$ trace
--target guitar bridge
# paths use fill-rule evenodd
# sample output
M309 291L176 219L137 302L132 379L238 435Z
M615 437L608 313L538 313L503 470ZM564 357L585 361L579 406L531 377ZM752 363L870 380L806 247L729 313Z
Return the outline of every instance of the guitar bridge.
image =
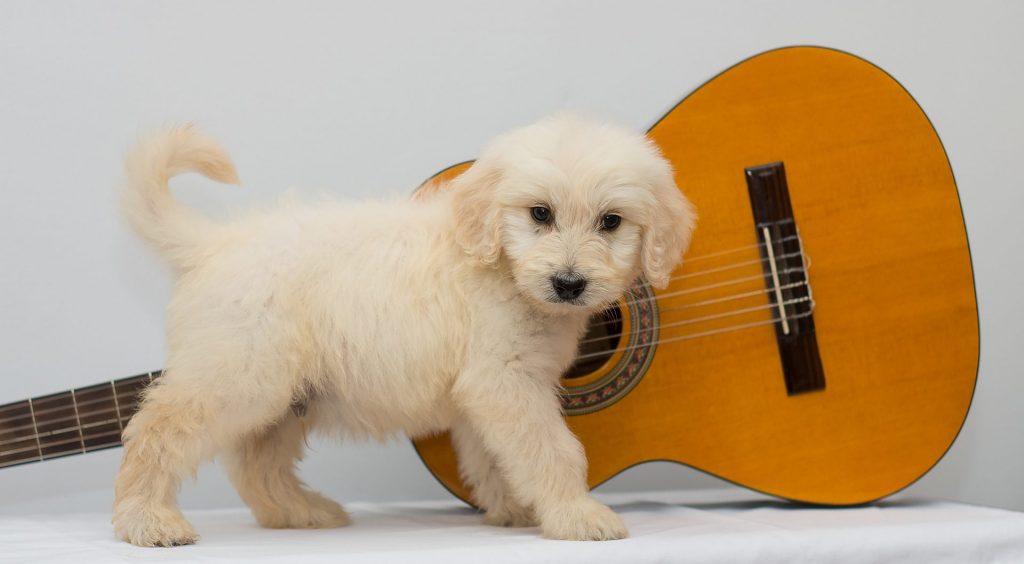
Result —
M825 378L816 339L813 312L814 303L806 268L807 264L790 202L784 167L781 161L747 168L745 174L769 293L776 319L775 330L787 392L790 395L825 389Z

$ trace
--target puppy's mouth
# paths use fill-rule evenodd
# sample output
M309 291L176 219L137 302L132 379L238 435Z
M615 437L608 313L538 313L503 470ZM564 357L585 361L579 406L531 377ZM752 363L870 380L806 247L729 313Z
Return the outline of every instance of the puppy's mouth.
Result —
M564 304L573 306L584 307L588 305L587 301L583 297L569 298L562 298L552 294L547 297L547 302L554 304Z

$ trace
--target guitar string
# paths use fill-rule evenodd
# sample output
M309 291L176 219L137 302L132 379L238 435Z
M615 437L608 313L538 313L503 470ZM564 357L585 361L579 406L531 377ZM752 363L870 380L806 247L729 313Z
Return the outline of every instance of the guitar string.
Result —
M763 264L769 261L770 257L764 257L759 260L755 259L744 261L710 269L685 274L669 278L669 281L674 281L723 271L756 264ZM778 255L775 258L777 264L782 259L788 259L798 257L809 267L810 265L810 257L804 253L802 249L800 251ZM653 289L648 281L642 281L642 285L647 288ZM702 288L695 288L696 291Z
M781 323L781 319L773 318L773 319L754 322L701 332L685 334L679 336L661 339L647 343L643 343L614 349L610 351L601 351L594 353L590 353L577 357L576 361L605 355L609 352L614 353L660 344L692 339L765 325L773 325ZM787 320L799 319L812 315L815 303L811 301L811 309L804 313L787 316Z
M74 427L68 427L43 433L36 433L14 440L0 441L0 447L14 443L18 443L28 440L37 440L45 449L62 444L88 440L109 435L116 431L84 437L78 436L59 441L47 442L44 446L41 439L60 433L73 432L83 429L130 420L134 413L129 415L97 422L93 422ZM766 325L774 325L780 323L781 319L770 319L706 331L686 334L668 338L659 339L650 343L645 343L617 348L609 352L622 352L638 348L686 340ZM0 458L21 452L35 451L39 448L35 445L4 451L0 451ZM804 313L788 316L787 319L798 319L811 316L815 304L811 300L811 309ZM580 360L600 356L610 351L602 351L597 353L591 353L579 356L576 360ZM14 464L24 460L34 460L38 457L34 455L21 460L0 463L0 467ZM117 441L87 448L98 448L122 444ZM111 410L107 409L91 413L92 415Z
M652 297L623 300L622 305L627 306L647 301L657 301L677 296L744 282L768 278L769 274L734 279L723 282L672 292L658 294ZM789 268L781 270L778 274L786 274L801 272L804 276L803 284L807 284L806 278L812 263L811 256L804 254L802 242L798 234L773 241L777 244L792 240L798 240L799 252L780 256L775 258L791 258L797 256L801 256L801 268ZM708 258L714 256L731 253L755 247L764 247L767 243L762 243L702 256L697 258ZM619 321L614 319L598 323L591 323L588 327L597 327L610 324ZM686 309L689 305L684 304L678 307L665 309L661 311L671 311ZM643 286L651 290L649 283L644 282ZM767 288L765 292L772 292L775 288ZM759 261L763 264L767 257ZM808 285L808 295L811 289ZM699 301L696 305L703 305Z
M622 305L627 306L647 301L657 301L681 295L699 292L724 286L737 284L769 277L770 274L759 275L731 279L721 282L670 292L657 294L652 297L629 299L618 302ZM802 267L797 267L780 270L778 274L786 274L810 270L811 262L811 257L802 253L802 247L801 251L777 256L776 261L800 256L802 260ZM703 274L721 271L736 267L760 263L770 260L766 257L759 261L753 260L704 271L697 272L671 278L670 280L678 280L682 278L691 277ZM604 325L617 322L615 319L598 323L591 323L591 327ZM653 290L649 283L643 282L643 287Z
M680 310L716 303L760 295L773 291L775 289L764 289L756 291L741 293L723 297L686 304L673 308L663 308L660 312ZM676 326L685 325L716 318L749 313L748 310L734 310L710 317L694 318L677 322L659 324L659 328L668 328ZM588 339L583 339L578 343L582 345L591 342L603 341L616 336L633 335L642 331L638 330L605 335ZM79 408L97 403L112 401L107 396L94 399L77 401ZM40 416L59 411L70 409L66 406L58 406L52 408L36 410L36 415ZM127 390L116 394L118 400L127 396L138 395L142 390ZM25 418L24 414L0 419L0 423ZM806 281L783 285L781 289L789 289L806 284ZM116 406L102 410L85 413L86 417L99 413L116 410ZM14 432L34 426L32 424L4 430L6 432ZM67 417L46 421L50 424L77 418L74 416ZM626 303L633 303L650 300L652 298L645 298ZM774 306L770 304L753 309L766 309ZM750 277L756 279L760 277ZM11 407L20 407L16 405Z
M647 346L659 343L675 341L720 333L768 323L777 323L782 320L769 320L750 324L744 324L710 331L684 335L661 340L650 343L619 348L610 351L604 350L591 353L577 357L578 360L631 349L641 346ZM764 278L764 276L752 276L684 290L651 297L625 301L624 304L633 304L645 301L656 301L688 293ZM770 305L743 309L666 324L658 325L662 328L669 328L707 321L769 308L777 306ZM678 280L764 262L769 259L763 258L759 260L746 261L673 277L671 280ZM753 293L746 293L669 308L665 311L676 311L707 304L721 302L764 293L770 290L761 290ZM767 243L759 243L689 258L688 262L698 261L734 253L749 249L765 247ZM77 427L72 427L46 432L50 434L79 429L106 423L81 424ZM773 242L773 246L789 241L799 239L799 235L795 235L779 239ZM112 400L105 398L77 402L79 406L92 404ZM608 335L601 337L583 340L581 343L603 340L616 336L621 336L627 333L620 333L616 335ZM25 438L12 441L0 441L0 447L11 442L18 442L32 438L39 438L40 432ZM72 419L82 420L79 416L69 416L46 422L49 424ZM117 398L127 395L136 395L142 391L131 390L115 394ZM0 423L24 418L23 414L0 419ZM64 406L39 411L41 414L68 409ZM26 425L21 427L2 430L6 433L21 430L36 425ZM778 256L777 259L791 258L803 254L798 252ZM86 417L113 410L108 408L103 410L94 411L86 414ZM803 298L783 303L786 305L810 300L809 298ZM801 314L787 317L794 319L811 313ZM803 269L788 269L782 272L795 272ZM794 287L807 283L801 282L786 287ZM7 406L7 409L19 407L18 405ZM0 457L11 453L0 453ZM809 259L805 267L809 266ZM69 439L69 443L75 439Z
M726 286L734 285L757 280L763 280L772 276L769 274L764 274L738 278L721 282L679 291L657 294L653 297L639 298L631 300L622 300L621 305L627 306L650 301L658 301L678 296ZM808 256L803 267L796 267L785 269L778 271L780 275L785 274L801 273L806 274L809 270L811 263ZM606 325L611 323L615 323L618 320L610 320L605 322L595 323L591 323L591 327ZM702 305L702 302L696 302L691 305ZM774 291L774 288L769 288L765 291ZM687 304L685 304L679 307L687 307ZM800 284L806 284L805 280Z
M745 277L696 288L689 289L646 298L642 298L624 302L629 305L646 301L658 301L680 295L715 287L721 287L754 280L764 279L768 275L756 275L749 277ZM684 309L741 298L773 291L775 289L763 289L755 292L742 293L715 299L683 304L674 308L666 308L666 311ZM581 340L579 344L603 340L617 336L636 334L642 330L636 330L629 332L625 332ZM43 409L37 409L35 414L39 416L58 411L69 409L66 405ZM78 401L79 407L110 400L106 396L95 399ZM0 424L14 420L23 419L25 415L15 415L0 419ZM117 394L118 399L126 395L137 394L142 390L128 390ZM745 310L739 310L734 313L726 312L718 316L736 315L749 312ZM24 425L16 428L3 430L7 432L12 432L33 426ZM799 267L781 271L784 273L803 272ZM807 282L800 282L781 287L785 289L805 284ZM658 326L665 328L681 324L677 322L668 324L663 323ZM48 421L49 424L75 417L71 416L64 418ZM696 320L683 323L688 324L706 319L698 318ZM22 406L15 404L5 409L12 409ZM598 326L605 325L612 322L605 322L591 326Z
M658 323L658 329L660 330L678 327L740 315L761 311L768 309L777 309L778 305L774 303L755 306L704 316L668 323ZM641 328L634 331L612 334L603 337L588 340L588 341L601 340L605 340L615 337L620 337L625 336L632 337L645 331ZM782 306L787 306L802 303L814 303L809 296L787 300L782 302ZM602 350L594 351L588 355L598 355L612 353L622 349ZM787 315L788 320L794 316Z
M693 257L684 257L684 262L692 262L734 253L750 249L765 247L767 243L763 243L752 244L721 251L706 254ZM773 241L774 244L777 244L798 239L800 235L790 235Z
M40 433L34 433L14 440L0 441L0 447L14 443L19 443L29 440L37 440L44 449L66 443L79 442L83 439L77 436L62 440L43 443L44 438L60 433L77 432L79 428L84 429L114 423L128 421L134 413L122 417L84 424L79 427L68 427ZM707 336L758 326L781 323L779 319L771 319L700 332L687 334L658 340L648 343L617 348L610 352L619 352L644 347ZM38 446L34 444L29 446L0 452L0 458L21 452L36 451ZM96 435L90 435L84 439L89 440L111 434L116 431L112 430L110 432ZM605 352L581 355L577 360L598 356ZM790 316L787 319L796 319L810 315L811 311L801 314ZM110 411L109 409L92 412L90 415ZM36 460L38 456L34 455L23 460ZM6 465L11 463L4 463L0 466Z
M803 254L801 244L801 252L780 256L775 258L791 258L799 255L801 259L801 266L788 268L777 272L782 275L800 272L805 280L780 286L780 291L806 285L808 296L811 292L808 281L809 271L812 262L810 256ZM727 301L775 291L774 286L757 291L737 294L729 296L680 305L670 308L659 308L659 314L670 311L678 311L694 307ZM660 294L650 297L625 300L621 303L626 307L646 301L658 301L680 295L705 290L707 286ZM767 274L758 275L730 280L708 286L716 287L736 284L748 281L763 280L771 276ZM613 319L598 323L590 323L590 328L603 326L622 321ZM582 340L579 344L605 339L617 335L612 334L599 337ZM618 336L624 334L619 332Z
M46 437L70 433L74 434L73 440L77 441L78 437L79 429L85 429L118 422L118 418L114 417L105 420L86 423L82 423L80 426L72 423L68 426L47 431L35 431L30 434L26 434L19 438L9 439L4 441L0 441L0 447L14 443L20 443L26 441L39 440L41 448L45 448L54 444L43 442ZM111 409L104 409L92 413L89 415L94 416L104 412L111 412L115 410ZM121 435L120 427L113 429L106 434L114 434ZM132 413L121 417L121 421L126 421L135 414L134 410ZM34 442L29 448L35 451L36 447ZM6 452L0 452L0 457L10 453L10 451ZM75 419L74 418L62 418L59 420Z
M770 319L706 331L686 334L668 338L659 339L650 343L646 343L617 348L610 352L620 352L660 344L681 341L759 326L779 324L782 320L776 319ZM134 414L85 424L78 427L68 427L42 433L37 433L13 440L0 441L0 447L13 443L18 443L28 440L38 440L42 445L42 439L46 437L61 433L73 432L83 429L95 427L129 420ZM48 448L63 444L90 440L108 435L119 431L111 430L111 432L83 437L73 437L58 441L47 442L43 447ZM21 452L37 451L37 444L7 451L0 451L0 458ZM811 300L811 310L787 317L792 320L810 316L814 308L814 304ZM577 361L606 354L606 351L578 356ZM120 444L120 440L102 445L97 445L96 448ZM107 409L94 412L91 415L112 410ZM33 460L38 458L34 455L23 460ZM18 462L0 463L0 467Z
M637 303L644 301L656 301L701 290L765 278L768 275L761 275L741 278L696 288L646 298L642 298L625 302L626 304ZM719 298L680 305L674 308L667 308L663 311L681 310L713 303L722 302L765 293L774 289L764 289L753 292L747 292ZM728 316L749 313L749 309L726 312L710 317L697 318L665 324L660 324L659 327L666 328L695 323ZM608 339L615 336L632 335L641 331L637 330L581 340L580 344ZM80 407L111 400L105 397L95 399L78 401ZM69 408L65 406L58 406L53 408L37 410L37 415L44 415ZM127 396L137 395L142 390L128 390L117 394L118 399ZM0 424L13 420L24 419L25 415L16 415L0 419ZM6 432L13 432L32 427L32 425L24 425L20 427L2 430ZM806 284L806 282L799 282L781 287L787 289ZM54 423L75 418L74 415L46 422ZM785 269L783 272L796 272L804 269ZM16 404L4 408L9 409L23 407ZM605 350L592 353L596 355L609 353ZM767 309L773 305L759 307L754 309ZM92 415L98 412L89 412L86 416ZM597 325L604 325L612 322L605 322ZM5 443L0 442L0 447Z
M673 309L682 309L747 297L766 293L774 289L763 289L753 292L748 292L720 298L687 304ZM747 313L751 310L735 310L711 317L699 318L677 322L660 324L659 328L668 328L676 326L690 324L715 318ZM580 340L579 345L591 342L603 341L616 336L633 335L642 331L638 330L625 333L611 334L593 338ZM70 409L66 406L58 406L52 408L35 410L36 416L42 416L50 413ZM112 401L107 397L94 398L96 399L78 401L79 408L97 403ZM138 395L142 390L127 390L116 395L118 399L127 396ZM76 417L70 415L62 418L54 419L45 422L51 424L76 419ZM100 413L116 410L118 406L113 406L105 409L86 413L86 417ZM29 424L4 430L6 432L14 432L33 427L35 425ZM17 415L0 420L0 424L12 420L23 419L25 415ZM783 286L784 289L804 284L804 282ZM770 304L753 309L757 310L775 307ZM0 447L5 443L0 442ZM760 277L751 277L755 279Z
M757 280L762 281L772 276L766 273L766 274L737 278L703 286L672 292L657 294L652 297L640 298L619 302L615 305L627 306L644 302L652 301L656 302L678 296L726 286L735 285ZM806 256L802 267L794 267L777 271L780 275L800 273L806 278L811 264L810 257ZM684 309L691 306L704 305L705 302L695 302L691 304L683 304L674 308L663 308L659 307L659 311L672 311L678 309ZM621 321L613 319L601 322L592 322L588 327L598 327ZM808 284L805 279L795 285L801 285ZM775 288L767 288L762 292L772 292ZM705 301L714 303L712 299ZM784 285L781 289L788 289Z
M675 307L659 307L658 311L660 315L667 312L674 312L701 306L747 298L772 292L773 287L749 292L745 292L720 298L711 299L690 303ZM796 288L807 284L806 280L782 285L781 284L780 289L784 290Z
M64 441L56 442L43 442L44 438L67 433L74 433L75 437L66 442L78 441L78 429L87 429L104 425L128 421L135 413L137 402L129 414L118 417L109 418L101 421L96 421L74 425L46 431L37 431L19 438L0 441L0 447L11 444L34 440L38 440L42 449L58 444L63 444ZM36 450L38 446L34 444L23 449L7 451L0 451L1 457L23 450ZM86 440L114 433L121 436L120 427L99 435L92 435L85 437ZM95 416L99 414L114 411L113 408L92 411L88 416ZM71 419L75 417L65 417L49 422L54 423Z
M628 306L646 301L658 301L681 295L698 292L760 279L768 275L755 276L742 277L711 284L661 294L650 297L625 300L621 303ZM761 263L769 259L745 261L711 269L686 274L671 278L671 280L677 280L709 273L718 272L733 268ZM751 248L759 247L765 244L747 246L702 256L692 260L707 258L714 256L737 252ZM712 299L692 304L685 304L674 309L690 307L712 303ZM779 255L776 259L792 258L800 255L800 253L792 253L784 255ZM41 415L53 411L64 409L64 406L36 412ZM0 419L0 424L12 419L20 419L20 416ZM780 271L784 273L790 273L802 270L798 268ZM6 409L20 407L17 405L0 407L0 411ZM80 405L91 403L90 401L79 402ZM809 266L809 257L807 257L807 265ZM788 239L796 239L795 235ZM787 239L780 239L777 243Z
M807 279L811 262L810 257L802 254L802 242L800 246L801 267L781 270L777 274L787 274L801 271L805 280L795 283L789 284L775 288L777 281L773 280L772 287L766 288L753 294L773 292L803 285L807 287L807 297L792 301L783 301L782 306L790 305L794 303L809 301L811 305L808 315L814 309L814 303L811 290ZM749 312L753 310L779 307L777 303L737 312L726 312L708 317L667 324L662 323L660 319L657 325L659 329L701 321L711 320ZM625 335L631 336L644 332L642 326L631 331L612 334L581 340L579 344L603 340L614 337L621 337ZM614 354L615 350L599 350L577 357L576 361L589 357L604 355L610 352ZM665 311L676 311L703 304L697 303L695 304L686 304L673 308L669 308ZM766 275L750 277L752 279L764 279L771 275ZM668 295L654 296L655 301L668 297ZM709 302L724 301L733 297L728 297L715 300L709 300ZM785 319L775 318L779 323L795 316L786 316ZM595 325L598 326L606 325L614 321L608 321ZM636 301L649 300L653 298L645 298Z
M56 407L34 411L37 416L57 411L72 409L68 406L58 406ZM111 401L111 396L106 396L91 400L79 401L77 405L81 406L106 401ZM141 393L141 389L137 390L127 390L123 392L118 392L115 396L119 399L123 397ZM10 421L25 418L25 415L16 415L0 419L0 424ZM5 409L17 408L22 406L16 404L5 407ZM0 433L12 431L17 429L0 429ZM59 419L53 421L61 421ZM33 401L37 401L35 398Z
M70 415L48 420L42 423L42 425L50 425L66 421L91 417L100 414L117 410L118 406L112 406L107 408L89 411L87 412L83 411L80 417ZM126 411L136 408L142 402L133 396L138 396L138 393L133 394L129 393L121 393L117 395L120 405L120 409ZM0 429L0 434L10 433L33 428L38 428L38 424L27 424L17 427L4 429ZM112 397L99 398L85 402L80 402L79 406L93 404L103 402L113 401ZM59 407L46 410L46 412L52 412L70 409L66 407ZM7 418L6 420L15 420L26 419L25 415L20 415ZM121 400L128 394L127 401ZM5 443L0 441L0 447ZM61 430L71 428L71 427L61 429Z
M707 336L764 325L781 323L781 319L772 319L742 324L706 331L685 334L667 338L662 338L652 342L615 348L609 351L602 351L580 355L576 360L582 360L612 353L621 352L638 348ZM57 434L77 431L79 427L88 428L118 422L117 417L101 421L86 423L79 426L71 426L44 432L37 432L12 440L0 441L0 447L10 444L36 439L41 442L43 438ZM23 451L37 450L36 444L18 449L0 452L0 457ZM810 300L811 308L808 312L788 316L787 319L797 319L811 315L814 308L814 302ZM42 446L48 447L67 442L79 442L79 438L75 437L59 442L49 442ZM89 412L86 417L94 416L103 413L113 411L114 407ZM74 415L46 422L50 424L75 419ZM32 427L31 424L14 429L7 429L3 432L11 432ZM748 308L752 311L776 307L773 305ZM138 407L138 401L126 406L127 410L133 410ZM131 414L121 417L120 421L127 421L134 415L134 411ZM131 395L133 391L119 393L118 396ZM680 325L691 324L691 322L681 322L673 325ZM89 400L89 403L96 403L103 400ZM798 301L808 301L810 298L802 298ZM101 435L92 435L88 438L94 438ZM725 314L714 318L726 317ZM139 396L136 390L133 395Z
M762 264L769 260L768 256L763 258L739 262L695 272L687 273L670 278L669 280L673 281L730 270L756 264ZM785 259L799 256L803 253L797 252L788 254L778 255L775 258L777 262L780 259Z
M39 440L39 446L35 445L4 451L0 451L0 458L23 452L31 451L35 452L40 448L44 449L68 443L87 441L108 436L115 432L118 437L116 442L87 446L86 451L103 446L121 444L120 433L117 428L107 433L84 435L79 436L77 428L69 428L59 432L75 432L75 437L58 441L46 442L42 440L46 436L52 436L56 432L43 433L15 441L0 442L0 446L14 442L22 442L22 440L30 440L34 438ZM101 422L83 425L81 429L95 427L101 425L118 424L118 417ZM38 460L38 454L14 461L0 463L0 467L26 460ZM129 420L131 416L124 416L120 418L121 422Z
M4 468L21 464L28 462L33 462L40 461L40 456L38 454L25 458L19 458L5 462L0 462L0 468ZM117 440L95 445L87 446L85 452L87 453L112 447L119 446L123 444L121 440ZM51 456L43 455L42 460L49 460L66 456L72 454L76 454L75 452L67 451L61 451ZM86 437L86 440L90 440L91 437ZM31 450L36 450L34 446ZM12 454L16 451L11 451Z
M676 312L697 307L763 295L775 292L773 287L749 292L745 292L723 297L685 304L680 306L668 308L658 308L659 315L668 312ZM631 335L644 331L641 329L636 331L613 333L580 340L579 344L602 341L614 337L620 337L624 335ZM787 290L807 285L806 280L779 286L780 290ZM614 323L616 321L609 321L598 324L590 324L589 327L598 327ZM730 310L724 315L732 315L744 313L744 310ZM670 323L659 322L658 328L672 327ZM766 307L778 307L774 304L770 304Z
M765 262L769 258L765 257L759 261L754 260L731 264L702 271L692 272L670 277L668 281L674 281L695 276L717 272L732 268L736 268L747 265L761 263ZM697 257L684 257L683 264L688 264L692 262L716 257L720 255L731 254L749 249L765 247L766 243L762 243L737 248L726 251L704 255ZM773 241L773 247L777 246L789 241L799 240L799 235L794 235ZM803 252L801 246L801 251L787 255L789 257L796 256ZM785 258L778 255L776 258Z

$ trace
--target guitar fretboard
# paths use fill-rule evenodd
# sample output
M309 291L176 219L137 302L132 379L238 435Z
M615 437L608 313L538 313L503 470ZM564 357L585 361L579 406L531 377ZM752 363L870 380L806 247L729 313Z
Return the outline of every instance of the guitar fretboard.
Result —
M161 372L153 372L106 383L11 403L0 407L0 468L121 446L121 438L124 427L139 407L142 392Z

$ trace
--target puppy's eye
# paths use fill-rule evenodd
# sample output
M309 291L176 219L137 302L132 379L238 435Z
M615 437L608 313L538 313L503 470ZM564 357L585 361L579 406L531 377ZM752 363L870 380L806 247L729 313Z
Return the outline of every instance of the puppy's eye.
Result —
M542 224L546 224L550 222L551 218L551 212L549 208L542 206L536 206L531 208L531 215L534 220L538 223Z
M603 217L601 221L601 226L602 230L609 231L613 231L620 225L621 221L621 216L614 214L608 214Z

